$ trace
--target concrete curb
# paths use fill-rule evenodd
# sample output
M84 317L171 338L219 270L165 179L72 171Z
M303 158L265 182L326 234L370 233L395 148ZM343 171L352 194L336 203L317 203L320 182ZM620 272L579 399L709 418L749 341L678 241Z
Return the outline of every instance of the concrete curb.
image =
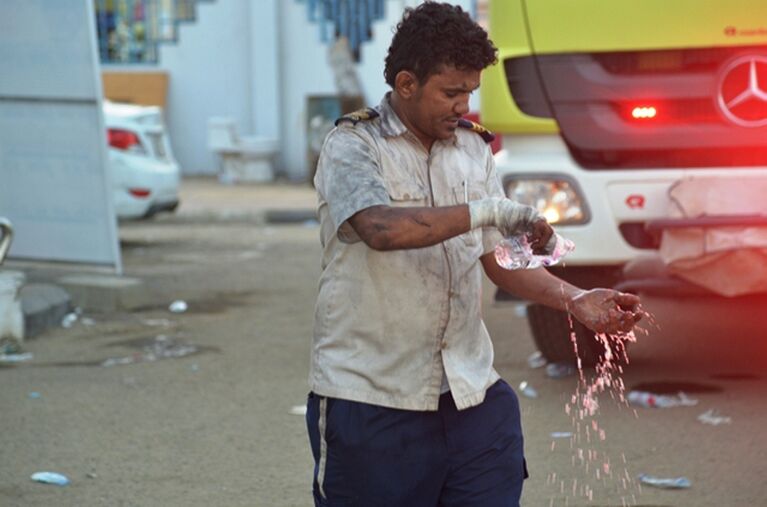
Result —
M117 311L128 311L164 304L166 299L161 300L147 289L143 280L129 277L99 274L77 274L41 276L39 271L28 277L24 272L3 270L3 278L16 295L10 294L0 301L0 319L5 314L4 328L14 323L7 320L12 317L17 320L17 324L4 331L0 328L0 335L8 334L20 343L27 339L36 337L49 329L61 326L63 318L77 307L87 312L107 313ZM25 283L26 278L34 278L32 282Z
M150 299L142 280L125 276L107 275L77 274L58 277L56 283L64 288L70 294L75 305L87 311L104 312L111 312L121 310L133 310L147 306Z
M264 216L266 223L273 224L292 224L318 220L316 211L313 209L289 209L281 210L275 209L265 210Z
M72 306L70 295L62 288L54 285L42 283L32 283L21 287L20 294L22 311L24 315L25 335L26 339L37 336L50 328L60 326L63 318L71 310Z

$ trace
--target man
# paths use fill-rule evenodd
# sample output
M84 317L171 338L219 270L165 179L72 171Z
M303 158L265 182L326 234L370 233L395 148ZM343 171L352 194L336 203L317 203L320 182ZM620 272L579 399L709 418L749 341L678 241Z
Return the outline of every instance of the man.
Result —
M460 119L468 110L469 95L479 87L481 70L496 62L496 50L483 30L460 8L445 4L427 3L406 11L396 30L386 61L385 77L392 90L376 108L343 117L323 145L315 180L318 193L323 259L315 321L307 421L315 463L314 498L317 506L486 507L518 505L526 469L517 395L493 370L493 346L480 314L482 271L498 286L522 297L571 312L579 321L600 332L628 332L639 318L637 297L603 289L584 291L558 280L543 269L508 271L497 266L492 250L504 235L527 233L538 252L552 249L552 229L535 210L504 198L482 128Z

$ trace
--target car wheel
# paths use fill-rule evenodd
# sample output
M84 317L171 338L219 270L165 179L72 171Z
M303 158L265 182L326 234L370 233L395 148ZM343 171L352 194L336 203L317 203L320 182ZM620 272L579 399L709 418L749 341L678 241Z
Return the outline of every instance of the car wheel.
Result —
M530 304L527 308L527 318L535 343L542 355L548 362L555 363L564 362L572 364L576 363L575 347L572 342L571 333L574 333L579 356L583 367L592 367L596 365L604 352L604 346L595 338L595 334L575 319L572 319L572 329L566 312L555 310L539 304Z

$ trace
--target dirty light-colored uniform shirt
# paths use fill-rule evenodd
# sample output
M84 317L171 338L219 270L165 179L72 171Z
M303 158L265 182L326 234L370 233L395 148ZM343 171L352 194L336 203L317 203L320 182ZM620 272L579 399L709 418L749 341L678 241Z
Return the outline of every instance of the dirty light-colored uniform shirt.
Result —
M380 117L355 123L344 121L328 135L322 150L314 183L318 193L323 259L316 312L310 374L311 390L320 395L409 410L436 410L445 379L459 410L482 403L486 389L500 377L493 367L493 347L481 314L482 255L491 251L502 238L495 228L477 229L427 248L377 252L361 241L347 220L357 212L376 205L403 207L450 206L489 196L503 196L490 149L479 135L467 129L458 128L453 139L435 142L430 154L401 121L388 103L388 94L377 108Z

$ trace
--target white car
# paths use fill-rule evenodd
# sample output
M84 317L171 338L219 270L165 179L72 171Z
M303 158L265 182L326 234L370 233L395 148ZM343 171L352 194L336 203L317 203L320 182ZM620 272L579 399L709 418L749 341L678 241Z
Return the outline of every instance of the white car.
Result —
M109 147L108 152L114 191L114 203L118 220L147 218L163 211L174 211L179 203L180 170L172 152L162 117L162 109L158 107L115 103L104 100L103 109Z

